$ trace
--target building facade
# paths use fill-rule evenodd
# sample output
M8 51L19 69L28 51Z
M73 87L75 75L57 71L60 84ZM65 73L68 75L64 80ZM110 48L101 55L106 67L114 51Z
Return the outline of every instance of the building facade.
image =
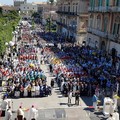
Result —
M14 0L14 4L13 2L15 8L17 9L15 10L20 10L20 5L22 4L26 4L27 2L27 0Z
M43 7L42 18L43 24L47 23L46 22L46 19L50 18L51 15L51 19L55 21L57 20L57 13L56 12L57 8L56 4L53 4L52 7L49 3L45 2L34 2L37 4Z
M88 8L89 0L58 0L57 4L58 8L57 12L58 14L58 18L57 22L58 26L58 33L64 35L67 39L67 40L75 42L80 42L78 43L82 44L82 42L86 40L87 27L88 21Z
M87 44L93 47L96 47L112 55L113 56L120 56L120 0L90 0L89 9L88 7L89 14L89 18L88 27L87 32L88 30L87 39Z
M8 14L10 11L15 10L15 7L11 6L1 6L3 14Z
M21 14L23 18L28 18L26 19L31 18L31 16L33 13L38 11L38 6L36 4L28 3L24 3L26 4L21 4L20 7Z

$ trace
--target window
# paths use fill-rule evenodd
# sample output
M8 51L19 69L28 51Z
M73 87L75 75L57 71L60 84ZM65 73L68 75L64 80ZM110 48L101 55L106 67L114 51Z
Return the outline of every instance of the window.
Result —
M74 3L73 6L73 11L71 12L74 12Z
M33 7L33 9L34 9L34 8Z
M106 0L106 5L108 8L109 4L109 0Z
M108 28L108 17L105 17L104 20L104 32L107 32Z
M100 31L101 27L101 16L99 14L97 17L97 29L99 29Z
M93 25L93 15L90 15L89 25L92 29Z
M29 7L26 8L29 9Z
M113 27L113 34L119 34L120 24L120 17L119 16L115 18L115 21Z
M120 0L116 0L116 6L120 6Z
M98 2L98 6L102 6L102 0L99 0Z
M76 4L76 14L78 10L77 11L78 7L78 4Z

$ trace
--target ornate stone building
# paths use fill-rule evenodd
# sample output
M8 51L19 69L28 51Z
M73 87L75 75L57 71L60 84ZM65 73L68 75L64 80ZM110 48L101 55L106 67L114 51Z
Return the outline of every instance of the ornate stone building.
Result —
M109 53L113 56L120 56L120 0L90 0L89 9L89 18L88 27L87 44L88 44L93 47L98 47L100 49Z
M65 36L65 37L71 41L76 42L80 42L78 43L82 44L82 42L86 40L87 27L88 21L88 4L89 0L59 0L57 1L58 11L57 9L58 17L57 23L58 27L58 33Z

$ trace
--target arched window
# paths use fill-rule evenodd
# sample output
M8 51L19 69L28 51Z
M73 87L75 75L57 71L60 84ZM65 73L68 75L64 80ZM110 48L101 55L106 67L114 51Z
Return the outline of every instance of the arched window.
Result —
M110 1L110 0L106 0L106 5L108 8Z
M70 2L68 5L68 12L70 12Z
M98 6L102 6L102 0L98 0Z
M99 29L100 31L101 27L101 16L99 14L97 17L97 29Z
M90 27L92 28L93 26L93 15L90 15L89 26Z
M120 7L120 0L115 0L116 4L115 2L115 5Z
M115 19L113 27L113 34L119 34L120 24L120 17L118 15Z
M108 28L108 17L106 15L104 18L104 32L107 32Z

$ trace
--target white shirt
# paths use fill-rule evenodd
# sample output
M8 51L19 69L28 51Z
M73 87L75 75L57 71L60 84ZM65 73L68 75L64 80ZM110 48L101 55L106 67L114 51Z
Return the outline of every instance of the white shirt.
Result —
M2 101L1 108L3 110L7 110L8 108L8 103L7 99L6 99Z
M9 110L7 112L6 110L5 116L5 120L12 120L12 112L13 111Z
M24 113L22 109L20 107L17 111L17 115L22 115L24 119Z
M114 111L113 116L114 120L119 120L119 113L115 112Z
M37 119L38 115L38 110L35 108L31 108L29 112L29 120L34 119L32 118Z

